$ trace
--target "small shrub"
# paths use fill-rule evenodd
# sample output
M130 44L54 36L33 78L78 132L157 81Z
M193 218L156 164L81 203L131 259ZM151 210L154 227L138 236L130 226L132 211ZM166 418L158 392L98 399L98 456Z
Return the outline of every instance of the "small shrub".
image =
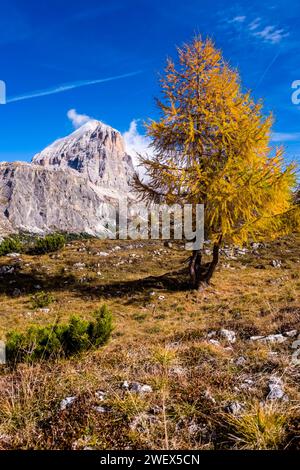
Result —
M105 303L101 308L94 313L95 321L89 323L88 330L89 335L93 343L96 347L102 344L102 341L106 342L109 338L112 331L112 315Z
M7 254L15 252L16 253L20 253L22 250L22 244L18 238L5 238L0 245L0 256L3 256Z
M32 327L23 333L12 331L7 334L6 351L7 362L11 364L15 364L19 362L33 362L37 360L51 358L68 357L93 348L97 348L107 342L113 329L112 322L112 314L104 304L99 310L94 313L94 319L89 321L81 319L76 316L72 316L67 324L62 324L57 323L43 327Z
M87 350L93 345L92 339L89 333L89 328L90 322L83 320L76 316L72 316L67 326L61 326L61 328L58 335L60 339L64 352L66 356L70 356L85 350ZM103 341L103 338L99 339Z
M80 240L90 240L96 237L92 235L84 232L78 233L71 233L69 232L64 234L66 241L66 242L70 242Z
M253 404L249 412L246 412L240 416L227 415L226 420L230 426L230 436L236 443L237 447L244 449L259 450L275 450L283 447L285 442L287 431L289 416L287 410L274 403L268 404Z
M54 300L53 296L49 293L42 291L40 291L32 296L31 299L32 307L33 309L44 308L50 305Z
M31 254L44 254L53 252L57 251L61 249L65 246L66 240L65 236L61 234L52 234L46 236L42 238L37 238L33 246L30 250Z

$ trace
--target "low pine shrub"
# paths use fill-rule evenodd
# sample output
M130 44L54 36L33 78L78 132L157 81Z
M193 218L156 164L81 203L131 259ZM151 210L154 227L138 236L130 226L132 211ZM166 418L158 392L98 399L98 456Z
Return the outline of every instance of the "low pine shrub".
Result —
M32 306L33 309L44 308L50 305L54 300L53 296L49 293L42 291L40 291L32 296L31 298L31 302Z
M65 246L66 240L65 236L61 234L51 234L41 238L37 238L33 246L30 251L31 254L44 254L53 252L57 251L61 249Z
M43 327L32 327L23 333L15 331L11 331L7 334L6 349L6 358L8 363L13 365L20 362L32 362L44 359L51 359L63 357L70 357L74 355L93 348L97 348L105 344L108 340L111 334L113 328L112 321L112 315L105 304L100 309L95 312L92 320L84 320L76 316L72 316L68 323L57 323Z
M10 253L20 253L22 250L22 244L18 238L5 238L0 244L0 256L2 256L6 255Z
M101 308L94 313L95 321L89 323L88 328L88 333L91 340L93 344L97 347L101 345L102 341L107 342L110 336L112 329L112 315L105 303Z

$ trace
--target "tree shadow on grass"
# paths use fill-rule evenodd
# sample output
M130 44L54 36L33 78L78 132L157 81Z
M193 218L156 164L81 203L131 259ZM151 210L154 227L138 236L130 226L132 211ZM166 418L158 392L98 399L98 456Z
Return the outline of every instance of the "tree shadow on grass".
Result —
M31 295L39 290L55 292L70 291L76 296L85 298L90 297L94 299L99 298L124 298L128 304L151 300L151 292L168 291L186 291L190 289L187 268L177 270L167 272L161 275L144 277L130 280L108 282L96 280L82 282L71 274L51 275L52 274L34 272L32 273L24 273L16 269L12 274L6 274L0 277L0 294L4 294L10 297L14 297L20 295Z
M182 292L190 290L190 286L188 278L188 272L186 268L168 272L161 275L144 277L139 279L120 281L111 282L107 284L92 286L94 285L84 285L80 286L80 290L84 295L99 296L111 298L121 298L126 299L126 304L131 304L144 302L148 302L152 300L152 292L156 292L158 294L166 291L173 292L180 291Z

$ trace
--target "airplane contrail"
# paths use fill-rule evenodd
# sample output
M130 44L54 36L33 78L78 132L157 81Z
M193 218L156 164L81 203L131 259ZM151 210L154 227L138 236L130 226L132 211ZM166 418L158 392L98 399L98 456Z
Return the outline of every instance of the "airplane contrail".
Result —
M45 96L60 93L69 90L81 87L112 81L133 76L141 73L143 71L136 71L128 73L109 77L100 79L90 80L86 80L73 82L60 85L46 89L29 92L25 94L11 97L6 100L6 103L10 103L29 99L37 97Z

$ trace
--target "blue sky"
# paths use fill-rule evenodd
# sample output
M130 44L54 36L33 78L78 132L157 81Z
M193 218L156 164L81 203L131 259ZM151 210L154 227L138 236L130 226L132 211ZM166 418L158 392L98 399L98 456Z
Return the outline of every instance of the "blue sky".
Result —
M274 129L274 145L285 144L287 158L300 162L300 107L291 102L292 82L300 79L300 5L298 1L259 0L234 2L219 0L166 0L136 1L132 0L80 1L75 0L30 2L23 0L0 0L0 80L7 82L7 105L0 105L0 160L30 160L32 156L54 140L71 132L73 125L67 114L70 109L103 121L125 133L133 119L141 121L158 116L153 98L159 94L158 75L164 66L166 57L175 55L175 46L189 40L196 34L212 37L232 66L239 68L244 89L250 89L255 98L263 98L266 112L272 110L276 118Z

